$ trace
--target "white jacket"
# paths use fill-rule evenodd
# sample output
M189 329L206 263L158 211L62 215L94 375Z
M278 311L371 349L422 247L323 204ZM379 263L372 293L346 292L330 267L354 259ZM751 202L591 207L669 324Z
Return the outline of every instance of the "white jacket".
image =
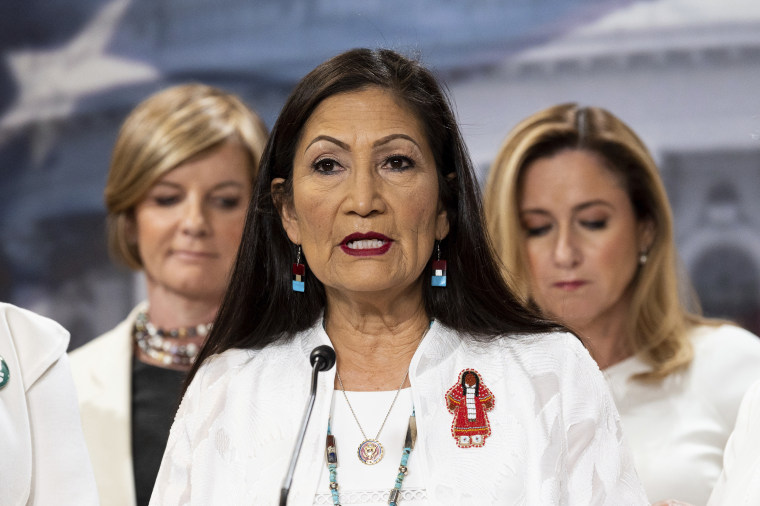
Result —
M705 506L723 468L723 452L730 434L734 427L741 400L750 386L760 378L760 338L733 325L710 326L698 325L688 333L694 348L694 357L688 367L673 373L661 381L645 382L633 380L635 374L651 371L653 367L638 356L631 357L604 370L614 398L639 476L651 502L673 498L697 506Z
M105 506L135 506L136 500L131 441L131 401L133 346L134 341L132 331L137 315L147 307L147 303L143 302L133 309L127 317L113 329L94 339L71 353L72 372L77 391L85 440L93 466L101 503Z
M97 505L98 501L92 469L84 443L74 387L66 354L69 337L68 332L55 322L33 313L5 303L0 303L0 355L6 363L9 371L7 382L0 390L0 504L7 506L39 505L82 506Z
M598 367L576 337L565 334L504 338L480 345L434 321L411 361L409 374L418 427L414 472L422 475L429 504L627 505L648 504L622 437L617 411ZM309 330L258 351L235 349L211 358L200 369L183 400L172 430L150 505L275 505L278 499L309 392L311 372L308 355L315 346L331 342L319 323ZM445 394L465 368L475 368L493 394L496 406L488 414L492 431L482 448L458 448L451 434L452 415L446 409ZM312 505L324 461L325 437L330 414L335 368L319 376L317 399L296 470L288 505Z
M760 380L746 393L740 408L736 426L729 439L724 454L724 467L717 484L708 502L708 506L757 506L760 502Z

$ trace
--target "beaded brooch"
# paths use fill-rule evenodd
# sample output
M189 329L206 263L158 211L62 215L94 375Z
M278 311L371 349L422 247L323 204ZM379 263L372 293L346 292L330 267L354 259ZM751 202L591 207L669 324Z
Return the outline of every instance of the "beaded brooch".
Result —
M445 398L448 411L455 415L451 427L451 433L460 448L481 447L485 445L485 440L491 433L490 424L486 412L493 409L495 400L493 395L482 381L478 372L473 369L466 369L460 372L458 382L447 391Z

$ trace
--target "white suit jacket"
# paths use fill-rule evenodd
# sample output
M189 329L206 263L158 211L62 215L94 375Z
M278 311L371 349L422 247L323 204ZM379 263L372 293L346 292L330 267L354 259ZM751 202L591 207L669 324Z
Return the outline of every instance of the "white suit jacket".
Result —
M84 435L92 462L101 502L105 506L135 506L136 502L131 442L131 379L133 351L132 329L138 313L146 308L147 304L143 303L134 308L127 318L110 331L71 352L71 364L78 395Z
M66 353L69 340L68 332L52 320L5 303L0 303L0 353L9 368L7 383L0 390L0 504L7 506L39 505L86 506L98 504L94 478L83 439L75 393Z
M429 505L488 505L492 504L565 505L648 505L621 431L618 415L604 379L595 362L574 335L558 334L499 339L479 345L434 321L412 359L409 374L418 430L412 472L421 474ZM311 329L258 351L235 349L209 359L199 370L184 398L172 428L150 506L191 505L277 505L280 490L294 446L309 392L311 373L309 354L316 345L331 343L320 322ZM488 413L492 433L481 448L459 448L452 434L453 415L447 411L445 396L464 369L475 369L495 398L494 408ZM325 439L334 388L335 367L319 376L317 398L295 473L288 505L311 505L317 492L325 455Z
M707 506L755 506L760 505L760 382L756 382L746 394L741 405L735 429L730 437L724 453L724 468Z

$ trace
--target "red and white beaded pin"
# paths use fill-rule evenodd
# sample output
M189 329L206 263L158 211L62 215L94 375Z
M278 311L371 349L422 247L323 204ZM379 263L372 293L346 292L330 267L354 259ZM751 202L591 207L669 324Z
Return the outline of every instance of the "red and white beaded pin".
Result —
M473 369L464 369L459 375L457 383L449 389L446 395L447 410L455 416L451 426L451 432L458 446L462 448L481 447L485 445L485 440L491 433L490 424L486 412L493 409L495 400L493 395L483 382L479 373Z

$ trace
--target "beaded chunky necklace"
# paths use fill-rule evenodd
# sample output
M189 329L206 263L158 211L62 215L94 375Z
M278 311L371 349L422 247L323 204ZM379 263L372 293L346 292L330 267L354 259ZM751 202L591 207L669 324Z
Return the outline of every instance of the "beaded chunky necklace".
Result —
M136 318L134 335L137 346L149 357L165 365L188 366L192 364L199 351L198 343L189 340L196 337L205 337L211 329L212 324L201 324L191 327L183 327L167 330L157 328L150 322L147 312L141 311Z
M415 445L417 433L415 412L413 408L409 421L400 463L397 476L395 480L394 487L390 490L388 502L389 506L397 506L403 481L408 472L407 464L409 456ZM338 464L336 439L331 433L331 425L328 420L328 425L326 443L326 459L330 482L329 486L334 506L340 506L337 477L337 468Z

